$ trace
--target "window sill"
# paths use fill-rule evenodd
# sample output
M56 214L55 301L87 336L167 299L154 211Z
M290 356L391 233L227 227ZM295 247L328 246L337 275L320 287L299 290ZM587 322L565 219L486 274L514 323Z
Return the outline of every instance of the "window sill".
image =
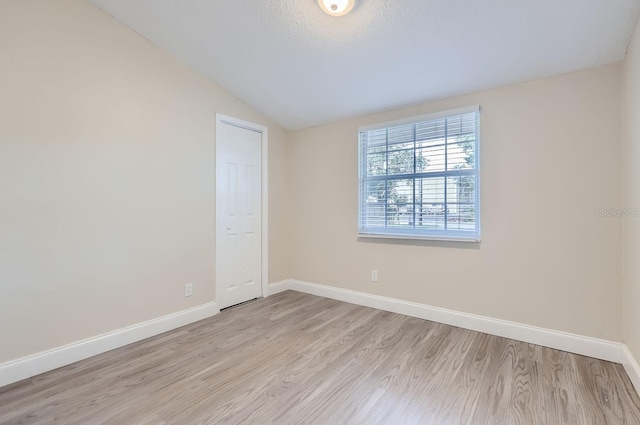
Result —
M440 236L426 236L414 235L374 233L358 233L356 237L361 238L386 239L409 240L435 241L446 242L457 242L476 243L480 243L481 239L478 237L468 237L454 236L450 237Z

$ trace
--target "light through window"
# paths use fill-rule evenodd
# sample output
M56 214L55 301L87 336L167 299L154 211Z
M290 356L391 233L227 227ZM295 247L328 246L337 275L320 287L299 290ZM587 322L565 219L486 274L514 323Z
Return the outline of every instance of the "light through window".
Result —
M359 136L360 177L359 186L359 236L386 236L480 241L478 157L479 135L479 106L414 119L408 122L384 124L361 129Z

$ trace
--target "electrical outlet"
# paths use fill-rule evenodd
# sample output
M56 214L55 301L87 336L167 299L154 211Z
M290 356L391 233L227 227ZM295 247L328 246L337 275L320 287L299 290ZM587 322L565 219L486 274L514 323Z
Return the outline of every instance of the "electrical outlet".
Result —
M371 270L371 281L374 282L378 282L378 271L376 270Z
M191 283L189 283L185 285L185 297L189 297L193 295L193 284Z

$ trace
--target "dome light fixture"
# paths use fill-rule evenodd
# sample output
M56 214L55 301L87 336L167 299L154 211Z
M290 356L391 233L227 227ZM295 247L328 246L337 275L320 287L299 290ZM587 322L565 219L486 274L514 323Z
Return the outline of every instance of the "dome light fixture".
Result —
M320 6L324 12L332 16L342 16L346 14L352 10L354 6L355 0L317 0Z

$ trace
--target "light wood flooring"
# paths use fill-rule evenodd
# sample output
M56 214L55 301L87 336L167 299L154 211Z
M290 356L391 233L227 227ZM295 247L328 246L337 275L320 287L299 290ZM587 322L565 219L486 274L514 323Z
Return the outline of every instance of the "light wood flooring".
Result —
M0 389L0 424L89 424L148 425L245 424L476 424L574 424L578 425L640 424L640 399L620 365L400 315L290 291L227 310L217 316Z

